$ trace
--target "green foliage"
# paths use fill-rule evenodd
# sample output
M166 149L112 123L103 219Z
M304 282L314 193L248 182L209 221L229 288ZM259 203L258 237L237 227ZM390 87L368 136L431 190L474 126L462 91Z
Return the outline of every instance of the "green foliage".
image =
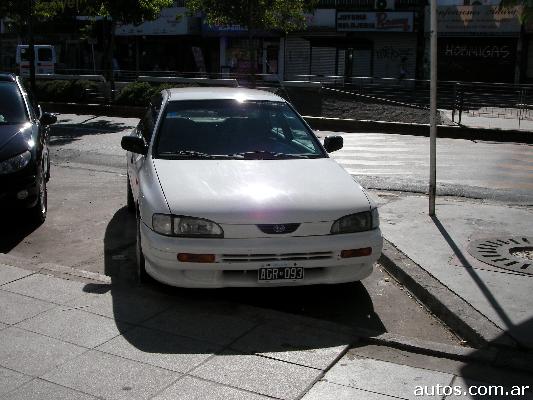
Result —
M171 83L157 84L153 85L147 82L134 82L126 85L117 97L115 103L123 105L138 106L147 106L153 96L165 89L180 87L186 87L199 86L195 83L185 84L169 84Z
M186 6L192 13L201 12L205 14L207 22L212 25L229 25L236 24L248 27L251 31L262 30L279 30L287 32L291 31L300 30L305 28L305 21L304 12L312 9L316 2L315 0L186 0Z
M38 80L36 83L36 87L39 99L39 101L64 102L86 103L90 102L94 102L94 93L98 93L98 85L94 82L83 80L66 81L62 80Z
M522 9L520 10L519 18L521 25L525 25L526 22L533 17L533 0L500 0L499 6L505 8L510 8L518 6Z

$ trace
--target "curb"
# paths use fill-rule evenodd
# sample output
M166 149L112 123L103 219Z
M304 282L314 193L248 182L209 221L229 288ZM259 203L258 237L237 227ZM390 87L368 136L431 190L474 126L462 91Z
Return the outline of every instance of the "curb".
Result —
M476 348L496 347L497 348L518 349L518 343L505 332L473 307L466 301L448 288L388 241L384 240L382 255L380 261L386 270L405 287L438 318L446 324L453 331Z
M307 123L315 130L321 130L341 132L360 133L376 132L377 133L390 133L429 137L429 124L424 124L363 120L347 119L307 116L303 116ZM533 144L533 132L518 130L508 130L484 128L472 128L461 126L438 125L438 137L444 138L506 142L513 142Z

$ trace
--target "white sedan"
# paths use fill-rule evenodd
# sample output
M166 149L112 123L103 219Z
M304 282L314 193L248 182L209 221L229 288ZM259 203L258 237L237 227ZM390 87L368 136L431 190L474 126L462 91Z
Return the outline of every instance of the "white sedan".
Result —
M132 134L122 139L122 147L127 150L128 176L128 207L137 215L137 270L141 281L150 277L172 286L204 288L328 284L357 281L369 276L381 252L382 242L376 205L361 186L327 154L342 147L342 136L326 137L323 146L300 115L282 98L266 91L236 88L189 88L165 90L154 99L146 114Z

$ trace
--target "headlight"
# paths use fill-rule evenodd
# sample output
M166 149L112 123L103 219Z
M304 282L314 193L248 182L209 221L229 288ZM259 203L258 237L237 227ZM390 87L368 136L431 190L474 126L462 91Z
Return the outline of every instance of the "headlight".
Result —
M375 229L379 227L379 216L376 208L370 211L353 214L343 217L335 221L332 226L331 230L331 234L339 234L360 232Z
M163 214L153 214L152 224L153 230L158 233L169 236L190 237L215 238L222 238L224 234L222 229L219 225L212 221L204 219L184 216L175 216Z
M12 173L18 171L22 169L28 165L31 159L31 154L29 151L25 151L25 152L4 161L0 162L0 175Z

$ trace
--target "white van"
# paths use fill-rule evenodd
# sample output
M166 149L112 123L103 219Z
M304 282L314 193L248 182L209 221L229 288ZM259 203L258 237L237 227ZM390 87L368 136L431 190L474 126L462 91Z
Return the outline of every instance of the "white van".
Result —
M54 66L56 62L56 53L53 45L34 45L35 57L35 74L54 74L55 71ZM29 45L17 45L16 62L18 64L20 76L29 76L30 72L30 64Z

